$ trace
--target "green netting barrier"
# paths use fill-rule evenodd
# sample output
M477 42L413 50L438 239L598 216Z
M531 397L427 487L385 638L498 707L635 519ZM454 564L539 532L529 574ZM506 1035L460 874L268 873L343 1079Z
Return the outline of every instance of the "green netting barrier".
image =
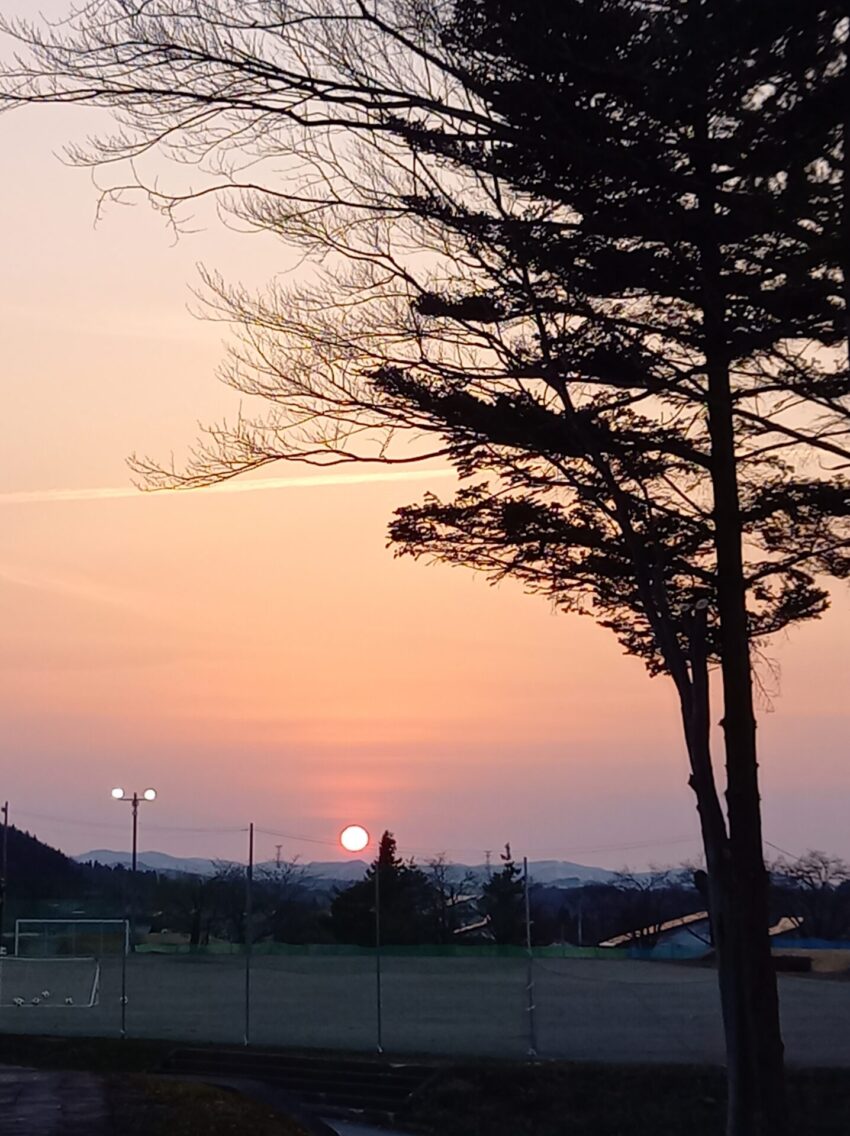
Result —
M410 946L386 945L381 948L382 955L389 957L431 958L486 958L523 959L529 957L526 948L518 946L480 944L476 945L430 945ZM372 957L375 948L336 944L309 944L299 945L265 941L253 943L252 954L259 956L321 957ZM604 959L625 959L633 956L628 949L559 945L531 948L533 958ZM245 944L219 942L195 947L187 944L139 944L135 953L201 955L240 955L245 953Z

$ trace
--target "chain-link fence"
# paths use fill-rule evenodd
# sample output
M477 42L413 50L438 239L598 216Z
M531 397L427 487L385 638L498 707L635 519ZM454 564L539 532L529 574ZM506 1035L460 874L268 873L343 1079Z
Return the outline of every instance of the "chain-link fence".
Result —
M31 991L14 992L16 959L5 959L0 1025L3 1032L118 1037L123 1027L128 1037L170 1039L182 1042L333 1049L408 1054L560 1058L573 1060L723 1062L723 1043L715 971L710 966L629 958L626 952L546 948L526 952L519 948L401 948L299 947L264 944L250 954L204 948L140 951L128 956L108 955L98 961L98 988L91 1005L75 997L73 1008L59 1004L62 982L69 980L68 960L41 960L36 984L56 994L33 1005ZM790 1060L825 1065L850 1065L850 984L784 974L780 982L785 1037Z

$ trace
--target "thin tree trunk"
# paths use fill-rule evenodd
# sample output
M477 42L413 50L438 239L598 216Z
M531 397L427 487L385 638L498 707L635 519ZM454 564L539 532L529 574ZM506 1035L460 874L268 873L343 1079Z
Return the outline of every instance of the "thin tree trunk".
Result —
M727 785L726 793L729 840L728 906L725 913L729 957L734 972L728 976L736 1006L737 1034L734 1053L730 1053L730 1091L727 1136L780 1136L785 1128L783 1053L776 981L769 941L769 903L768 878L763 858L755 721L733 420L729 370L723 324L723 299L719 292L720 272L712 262L713 249L702 262L709 282L704 305L717 569L717 606L719 615Z
M686 699L681 702L691 770L690 786L695 792L705 854L708 884L708 906L717 968L727 1062L728 1102L738 1102L742 1096L739 1080L741 1024L741 1003L736 991L736 968L729 931L732 914L732 877L727 829L716 787L710 747L710 695L706 638L706 611L698 609L693 613L689 635L691 679Z
M196 946L200 945L201 933L201 926L202 916L200 904L192 909L191 915L190 934L190 946Z

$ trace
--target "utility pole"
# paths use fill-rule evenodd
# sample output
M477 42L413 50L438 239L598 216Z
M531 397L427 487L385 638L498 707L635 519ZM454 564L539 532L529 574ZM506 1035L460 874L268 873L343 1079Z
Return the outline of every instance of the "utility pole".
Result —
M276 868L279 872L281 865L281 854L282 844L275 845L276 849Z
M4 943L5 921L5 907L7 883L8 855L8 819L9 805L7 800L2 807L3 817L2 846L0 853L0 955L5 953Z
M485 867L486 873L488 880L492 878L492 871L491 862L492 850L485 850Z

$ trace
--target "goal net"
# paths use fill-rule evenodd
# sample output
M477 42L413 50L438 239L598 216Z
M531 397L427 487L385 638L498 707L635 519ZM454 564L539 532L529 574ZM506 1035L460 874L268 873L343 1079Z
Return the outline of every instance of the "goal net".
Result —
M100 984L100 964L96 958L26 958L5 956L0 959L0 1006L24 1008L90 1008L97 1004Z
M15 925L14 954L16 958L50 959L101 958L106 955L116 955L127 954L129 947L129 932L127 920L121 919L96 920L92 919L17 919Z

